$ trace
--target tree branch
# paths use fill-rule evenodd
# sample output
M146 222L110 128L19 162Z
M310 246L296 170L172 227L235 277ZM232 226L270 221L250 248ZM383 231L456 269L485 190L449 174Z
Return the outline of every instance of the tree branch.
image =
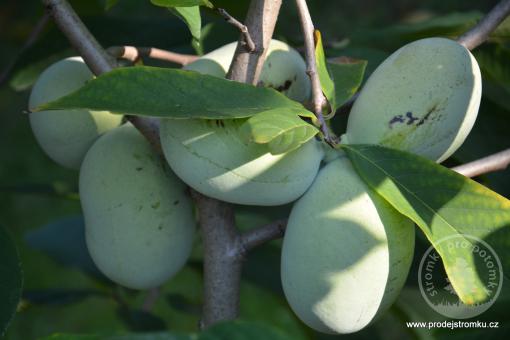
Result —
M121 58L129 60L132 62L136 62L143 57L147 57L174 63L181 65L186 65L198 59L200 57L195 55L181 54L168 51L156 48L150 47L119 46L112 46L107 49L107 52L111 55L116 58Z
M457 41L468 49L471 50L475 48L487 40L489 36L497 27L510 13L510 0L502 0L476 25L458 38Z
M235 225L233 208L230 204L206 197L196 192L192 192L199 212L202 238L204 246L204 301L202 319L200 324L201 328L206 328L220 321L235 319L239 314L239 297L242 266L244 251L239 233ZM243 44L244 36L240 37L236 51L227 78L236 81L250 83L256 83L264 62L266 49L271 39L281 3L281 0L252 0L246 19L246 25L257 48L254 54L250 54L246 49L246 44ZM260 47L264 47L261 51Z
M244 40L243 43L246 44L246 48L248 52L253 52L255 49L255 45L252 39L249 31L246 25L243 24L233 17L225 10L222 8L218 8L217 10L220 15L225 19L225 21L237 28L241 33Z
M83 23L74 10L66 0L41 0L46 8L47 12L54 20L61 31L67 38L71 44L78 52L90 69L96 75L111 71L116 65L115 59L107 53ZM149 141L157 150L161 150L159 135L159 123L156 119L132 116L125 116Z
M220 321L235 319L239 313L239 297L242 263L238 233L236 229L233 208L228 204L202 195L196 191L192 191L192 195L198 208L203 245L204 259L204 297L203 312L200 327L205 328Z
M263 244L272 240L278 239L284 236L284 234L287 222L287 219L283 219L281 220L277 220L261 227L255 228L245 232L240 236L241 240L241 244L245 255L250 251L255 248Z
M85 26L71 6L66 0L42 0L48 13L52 16L55 22L61 31L67 38L73 47L77 50L93 73L97 75L110 71L116 66L115 60L105 51Z
M314 27L306 1L307 0L296 0L296 4L300 20L304 38L306 62L307 64L307 73L310 78L312 87L312 94L313 110L319 122L321 131L326 142L332 146L336 144L331 135L328 127L322 114L322 108L325 103L325 98L323 94L318 72L317 71L315 51Z
M465 176L470 177L475 177L484 174L497 171L503 170L507 168L510 163L510 148L505 150L488 156L462 165L451 168L453 170Z
M281 5L282 0L252 0L245 20L245 24L250 34L255 46L254 50L250 52L246 44L243 44L244 40L243 34L239 39L238 45L229 70L227 74L227 78L241 82L257 85L264 62L268 46L272 37Z

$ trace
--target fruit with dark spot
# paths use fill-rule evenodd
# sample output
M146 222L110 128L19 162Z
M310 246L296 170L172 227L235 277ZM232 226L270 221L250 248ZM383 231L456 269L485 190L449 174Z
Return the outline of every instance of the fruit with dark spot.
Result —
M399 49L381 64L369 78L352 108L348 121L346 134L342 138L342 143L365 144L379 144L412 152L439 162L445 160L459 148L469 133L476 119L481 97L481 74L476 60L466 48L452 40L441 38L429 38L413 42Z
M276 89L292 99L301 102L306 100L310 97L311 89L310 81L306 71L306 65L301 55L287 44L283 42L273 39L270 43L267 54L266 60L262 69L259 81L263 86L268 86ZM185 66L184 69L196 71L202 73L224 78L229 68L238 42L233 42L206 54L196 61Z

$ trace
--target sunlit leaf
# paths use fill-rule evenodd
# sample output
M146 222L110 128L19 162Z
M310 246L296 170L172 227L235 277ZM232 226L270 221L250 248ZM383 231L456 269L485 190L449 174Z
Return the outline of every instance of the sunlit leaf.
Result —
M78 90L55 101L41 105L35 111L50 109L74 109L107 110L115 113L173 118L193 118L216 119L241 118L249 117L261 112L275 109L279 109L308 117L314 116L311 112L307 111L300 103L293 101L274 89L259 87L201 74L196 72L174 69L140 66L116 69L92 80Z
M481 278L482 272L476 261L474 249L478 242L472 239L485 241L495 250L501 261L504 272L509 273L510 266L510 201L476 182L425 158L406 152L373 145L344 145L343 148L361 177L377 192L396 208L401 213L413 220L421 229L441 256L446 272L459 298L466 304L473 304L485 302L489 296ZM469 246L463 247L451 246L458 239ZM461 262L466 264L467 271L458 266ZM457 239L447 239L454 236Z
M271 154L277 154L284 153L295 149L315 136L318 132L317 128L301 119L297 114L283 110L278 109L263 112L251 117L241 127L241 133L245 140L261 144L268 144Z

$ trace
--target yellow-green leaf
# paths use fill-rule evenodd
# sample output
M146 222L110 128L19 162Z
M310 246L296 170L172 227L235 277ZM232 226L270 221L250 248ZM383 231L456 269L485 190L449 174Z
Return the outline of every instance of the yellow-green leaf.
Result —
M406 152L373 145L343 145L343 148L361 177L377 192L400 212L414 221L421 229L440 255L450 281L461 301L467 304L484 303L494 293L486 290L483 278L486 271L475 257L474 247L482 240L493 248L501 261L504 272L510 273L510 201L476 182L425 158ZM457 247L454 243L460 239L467 247Z

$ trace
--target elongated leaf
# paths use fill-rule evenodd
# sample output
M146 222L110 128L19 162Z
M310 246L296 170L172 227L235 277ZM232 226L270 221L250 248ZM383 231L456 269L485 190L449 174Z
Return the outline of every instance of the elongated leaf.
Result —
M352 97L356 92L362 83L364 74L367 64L367 60L362 60L339 57L339 58L328 59L328 68L334 80L335 86L335 105L332 109L336 110Z
M164 7L185 7L202 6L206 6L212 8L214 8L213 7L212 3L208 0L150 0L153 5Z
M73 216L60 219L52 222L37 229L31 230L25 235L25 239L29 246L45 253L55 261L66 266L77 268L95 277L104 280L108 280L100 273L89 254L85 240L85 230L83 216Z
M251 117L241 127L241 132L244 138L249 142L253 142L261 144L268 144L271 154L277 154L284 153L293 150L309 140L318 133L318 129L314 126L306 122L297 115L291 112L276 109L274 110L266 111Z
M476 182L425 158L405 152L373 145L343 145L344 149L360 175L365 181L400 212L410 218L419 226L440 255L449 278L460 299L467 304L483 303L488 297L485 287L481 281L474 253L471 247L462 247L452 246L451 242L438 242L449 237L455 237L472 246L477 246L470 237L480 239L488 243L495 250L503 265L503 271L510 272L510 255L508 251L510 243L510 201ZM472 268L464 271L459 264L465 264L464 268Z
M183 21L188 27L192 36L192 45L199 55L203 54L203 50L201 46L201 30L202 26L199 6L193 6L189 7L178 7L168 8L171 12Z
M116 69L92 80L83 87L69 95L52 102L40 106L35 111L51 109L74 109L107 110L115 113L173 118L192 118L215 119L244 118L252 116L258 113L275 109L292 112L307 117L313 117L312 113L308 111L300 104L290 99L273 89L253 86L190 71L142 66Z
M20 262L17 250L10 236L4 228L0 225L0 337L1 337L16 312L17 306L21 296L22 282L22 275Z
M336 107L335 90L335 84L331 78L328 69L320 31L316 30L314 31L315 45L315 53L317 70L319 78L321 85L322 91L329 103L331 110L332 110Z

